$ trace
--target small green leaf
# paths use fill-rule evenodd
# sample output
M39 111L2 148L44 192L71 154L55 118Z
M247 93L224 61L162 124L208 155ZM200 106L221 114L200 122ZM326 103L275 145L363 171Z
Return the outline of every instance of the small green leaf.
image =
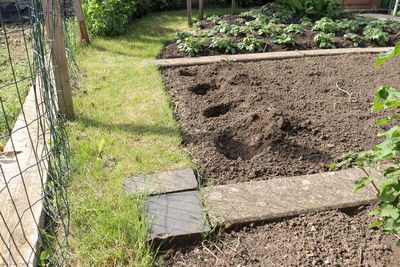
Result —
M381 215L385 217L390 217L396 220L398 219L400 215L400 211L392 205L388 204L384 205L383 205L381 212Z
M372 229L380 227L382 224L382 222L380 221L376 221L372 223L369 225L370 230L371 229Z

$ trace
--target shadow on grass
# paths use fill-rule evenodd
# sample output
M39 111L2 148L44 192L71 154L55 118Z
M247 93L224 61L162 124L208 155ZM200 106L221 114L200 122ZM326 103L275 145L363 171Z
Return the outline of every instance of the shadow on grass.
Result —
M104 130L111 131L122 131L133 134L138 135L145 135L143 136L152 135L162 135L166 136L177 137L181 136L181 131L177 128L167 127L158 125L140 124L118 123L112 124L114 123L107 123L89 118L86 115L78 114L76 120L84 124L85 126L90 127L100 128Z

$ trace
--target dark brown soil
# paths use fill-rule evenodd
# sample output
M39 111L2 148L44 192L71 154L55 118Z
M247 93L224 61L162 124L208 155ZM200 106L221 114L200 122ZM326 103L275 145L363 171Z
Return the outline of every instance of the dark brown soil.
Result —
M323 265L332 266L371 266L375 267L382 266L400 266L400 247L394 247L395 238L375 230L369 230L368 225L374 220L367 215L367 209L361 208L357 211L350 212L332 211L305 215L275 223L254 227L245 227L237 231L227 231L219 235L217 240L205 241L194 247L169 253L160 265L165 266L319 266Z
M254 33L258 38L265 40L266 44L264 52L288 51L295 50L302 50L321 49L318 44L314 40L314 36L320 33L319 31L312 31L310 26L305 26L306 30L304 33L290 33L296 41L298 45L292 46L273 44L274 39L269 36L258 36ZM167 58L188 57L185 53L179 51L175 40L166 44L164 49L159 58ZM337 33L334 39L336 48L349 48L354 47L352 42L342 37L348 32L342 31ZM400 41L399 31L394 28L390 36L390 42L385 46L393 46ZM225 53L216 49L207 48L197 56L201 56L220 55ZM203 21L203 31L210 30L216 25L209 21ZM222 18L231 24L237 24L235 20L241 16L232 16L230 15ZM367 40L359 47L378 47L377 43ZM245 36L229 36L237 43L241 42ZM250 52L238 48L236 54L244 54ZM357 33L362 37L362 26ZM283 29L289 25L278 25ZM223 36L227 34L218 34L215 36Z
M163 70L165 84L177 109L177 118L182 126L184 141L194 161L203 171L204 177L211 180L216 184L224 184L317 173L326 171L331 163L339 160L342 154L349 151L360 151L369 149L380 140L376 135L377 129L374 122L383 114L377 114L370 111L374 91L379 85L400 86L400 67L398 59L391 59L379 69L374 68L375 55L346 55L337 56L280 60L246 63L224 63L202 66L170 68ZM347 90L351 97L338 89Z

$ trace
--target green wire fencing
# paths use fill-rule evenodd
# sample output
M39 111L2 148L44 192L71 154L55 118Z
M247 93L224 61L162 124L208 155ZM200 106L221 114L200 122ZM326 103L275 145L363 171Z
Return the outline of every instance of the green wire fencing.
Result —
M64 86L73 83L79 73L75 60L75 45L76 35L75 18L71 14L70 1L48 0L11 0L6 5L0 0L0 176L0 266L63 266L67 253L69 229L69 208L66 187L70 174L68 138L64 126L66 118L73 117L73 112L68 115L68 107L72 107L72 98L68 99ZM61 62L64 57L67 62Z

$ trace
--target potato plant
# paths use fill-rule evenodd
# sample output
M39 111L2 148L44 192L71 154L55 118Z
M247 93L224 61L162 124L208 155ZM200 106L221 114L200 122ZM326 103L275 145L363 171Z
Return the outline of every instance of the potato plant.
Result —
M283 33L283 32L282 28L278 27L273 24L269 24L265 25L257 31L258 35L268 35L272 37L278 36L279 35Z
M334 33L338 31L340 29L336 22L329 18L325 17L315 22L314 26L312 28L313 31L321 31L325 33Z
M353 42L353 46L356 47L358 47L362 45L363 43L363 39L359 35L352 33L348 33L343 36L344 38Z
M364 37L368 40L374 41L376 43L380 46L385 46L390 40L389 34L386 32L382 32L384 31L380 28L366 27L364 31L363 32Z
M215 48L229 54L233 54L236 53L236 48L237 46L233 40L229 37L213 37L211 40L210 48Z
M280 35L274 40L272 41L276 44L291 46L295 46L297 43L296 41L291 34L288 34L284 33Z
M263 46L265 43L265 41L261 39L257 39L254 35L248 35L248 36L244 38L242 42L238 43L238 47L241 49L248 50L246 51L253 52L259 52L263 51Z
M332 33L319 33L321 34L317 34L314 38L314 41L318 43L321 48L328 48L328 49L332 48L336 48L334 44L334 34Z
M178 45L177 46L179 51L186 53L190 56L195 56L204 50L204 48L207 42L207 39L193 36L189 36L182 39L177 40Z
M305 28L302 26L298 24L290 24L289 26L284 29L284 32L290 33L295 32L293 33L298 33L300 34L305 32Z

